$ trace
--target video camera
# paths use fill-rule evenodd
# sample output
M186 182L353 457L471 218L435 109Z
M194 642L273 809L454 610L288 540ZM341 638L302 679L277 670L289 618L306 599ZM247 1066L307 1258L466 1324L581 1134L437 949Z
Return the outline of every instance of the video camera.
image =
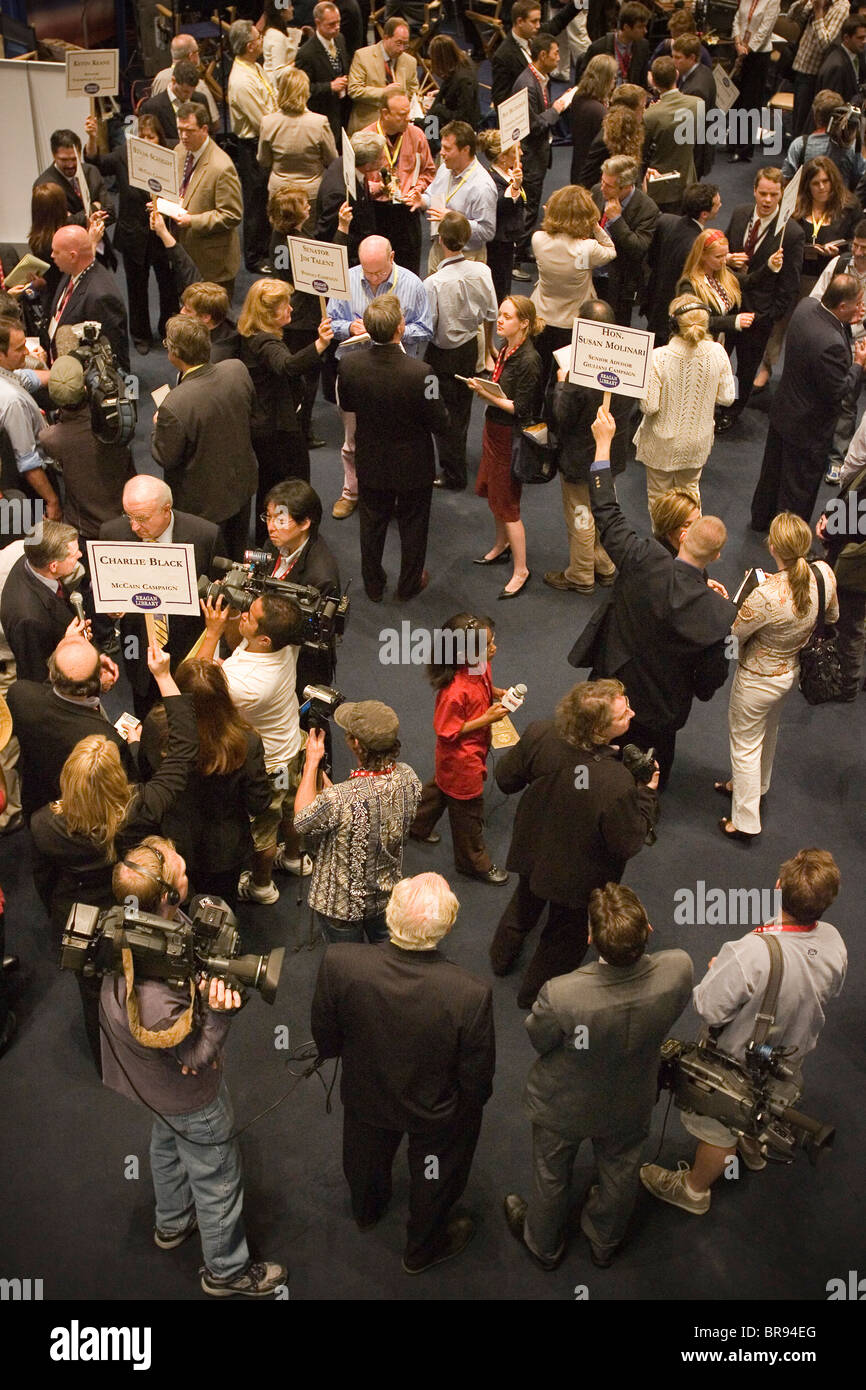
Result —
M256 599L268 594L292 598L301 609L304 622L303 648L314 653L329 653L336 639L344 633L349 610L348 591L339 596L324 596L315 587L296 584L286 579L275 578L267 573L275 561L269 551L247 550L242 563L216 556L211 567L226 577L212 582L205 577L199 578L198 589L200 597L214 601L222 597L233 609L246 613Z
M108 340L100 333L98 323L87 322L82 325L77 345L69 350L68 355L73 357L82 365L93 433L99 441L107 444L122 445L129 443L134 435L137 419L137 407L135 401L130 398L125 377L118 369L114 353Z
M860 86L851 101L833 110L827 126L828 135L832 143L847 147L860 133L862 120L866 106L866 87Z
M127 906L100 909L83 903L72 904L62 938L60 967L88 976L123 972L121 953L125 946L131 950L136 975L163 980L181 990L201 972L224 980L230 988L250 987L258 991L266 1003L273 1004L278 986L285 952L281 946L264 955L240 954L240 940L235 916L222 898L199 895L192 899L189 911L190 922L174 921Z
M678 1109L715 1118L724 1126L765 1146L768 1159L778 1162L792 1163L797 1149L804 1149L814 1167L821 1152L832 1147L835 1130L793 1109L801 1093L791 1068L784 1063L785 1049L749 1042L743 1063L720 1051L713 1041L686 1043L670 1038L662 1046L657 1090L670 1089Z

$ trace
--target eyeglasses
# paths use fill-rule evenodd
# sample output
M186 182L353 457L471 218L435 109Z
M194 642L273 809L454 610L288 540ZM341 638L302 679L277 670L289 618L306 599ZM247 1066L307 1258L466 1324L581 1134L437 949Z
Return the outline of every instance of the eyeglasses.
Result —
M294 518L283 514L275 515L264 512L259 514L258 519L267 524L270 523L286 526L291 523L294 524Z

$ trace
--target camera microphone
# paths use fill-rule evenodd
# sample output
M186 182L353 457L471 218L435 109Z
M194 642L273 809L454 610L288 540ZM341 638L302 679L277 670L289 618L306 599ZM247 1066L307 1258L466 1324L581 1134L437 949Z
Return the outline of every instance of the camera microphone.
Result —
M223 556L214 556L211 563L211 568L218 573L226 573L238 567L238 562Z

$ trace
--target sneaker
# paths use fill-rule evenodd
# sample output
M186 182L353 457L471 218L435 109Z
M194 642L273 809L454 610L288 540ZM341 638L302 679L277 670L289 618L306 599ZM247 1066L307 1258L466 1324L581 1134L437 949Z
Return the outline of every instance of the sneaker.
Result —
M402 1262L404 1272L411 1275L419 1274L461 1253L471 1240L475 1232L474 1220L467 1216L453 1218L448 1224L445 1235L445 1240L439 1251L423 1264L408 1264L405 1257Z
M160 1249L170 1250L180 1246L198 1230L197 1218L194 1214L188 1225L176 1233L165 1232L156 1227L154 1229L154 1242Z
M511 277L519 282L529 282L533 279L531 273L518 266L513 269Z
M594 584L580 585L568 580L563 572L550 571L544 574L543 581L546 585L555 589L565 591L572 591L584 594L590 594L594 592Z
M742 1135L738 1138L737 1150L745 1165L750 1171L761 1171L767 1167L767 1161L763 1154L762 1146L754 1139Z
M351 515L356 509L357 505L357 499L339 497L332 507L332 517L336 519L344 519Z
M660 1200L697 1215L706 1213L710 1206L711 1195L709 1191L694 1197L685 1185L686 1176L690 1170L690 1165L681 1160L676 1171L666 1169L656 1164L645 1164L640 1169L640 1179L644 1187L654 1196Z
M824 477L826 483L835 485L839 483L841 475L841 464L835 464L828 467Z
M253 882L251 870L246 870L241 874L238 884L238 896L241 900L255 902L261 904L273 904L279 900L279 891L272 882L262 888Z
M309 876L313 869L313 861L309 855L303 854L296 858L292 858L287 855L286 847L283 842L278 847L274 862L273 867L296 876Z
M202 1270L201 1285L204 1292L215 1297L229 1297L237 1294L250 1297L266 1297L272 1294L287 1281L288 1271L285 1266L275 1263L253 1262L240 1274L226 1278L220 1278L213 1275L206 1269Z

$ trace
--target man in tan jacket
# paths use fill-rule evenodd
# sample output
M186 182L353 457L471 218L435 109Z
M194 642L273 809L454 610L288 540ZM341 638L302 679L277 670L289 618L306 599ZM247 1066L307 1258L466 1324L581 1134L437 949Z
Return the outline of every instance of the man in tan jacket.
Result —
M178 168L182 212L177 215L178 239L199 270L203 279L224 286L231 300L236 275L240 265L240 246L238 230L243 210L240 180L232 161L209 136L207 111L200 103L184 103L177 110L179 144L175 152Z
M348 94L354 104L348 128L349 135L377 121L386 89L396 84L411 98L418 86L416 58L405 52L409 42L409 27L404 19L396 16L386 21L381 42L358 50L353 57L348 77Z

